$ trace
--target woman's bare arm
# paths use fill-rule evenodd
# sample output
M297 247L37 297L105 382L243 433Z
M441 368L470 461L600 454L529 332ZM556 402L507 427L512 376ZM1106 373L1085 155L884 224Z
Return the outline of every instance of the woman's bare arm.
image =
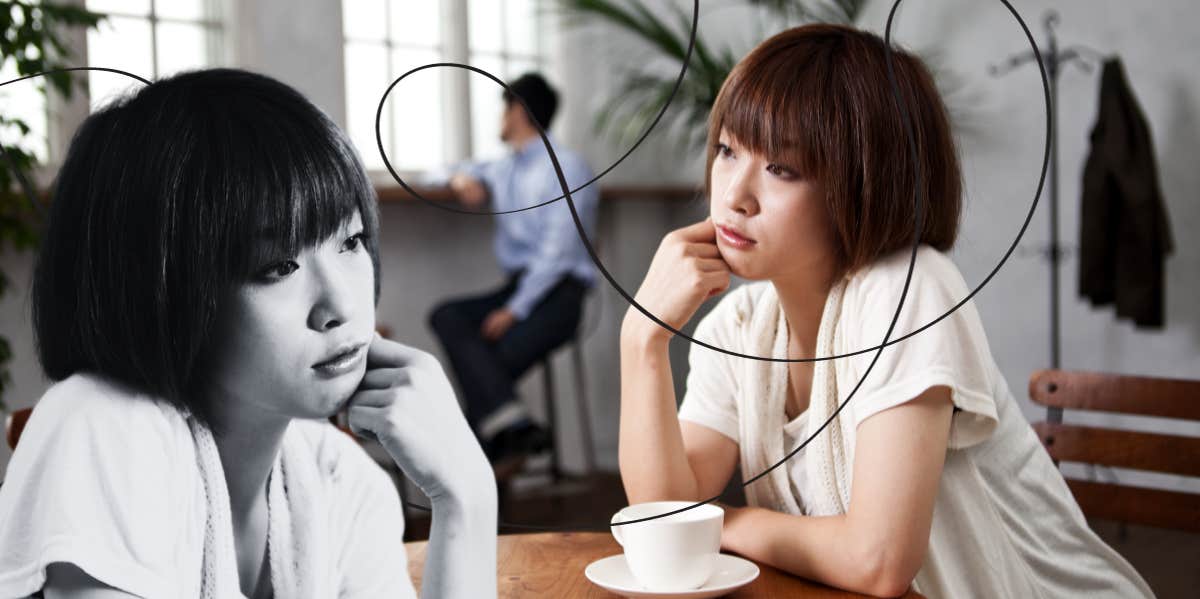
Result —
M737 445L717 432L698 425L679 422L668 351L671 334L631 307L621 329L621 409L619 435L619 465L627 497L631 503L661 500L700 500L717 495L732 474L737 457ZM661 243L637 295L638 302L658 318L678 329L688 321L704 301L728 287L730 274L715 245L715 233L711 222L704 221L669 233Z
M432 511L431 529L422 581L422 597L444 599L483 599L496 596L496 560L497 490L493 471L462 413L447 377L435 357L419 350L377 336L368 350L368 370L349 405L349 425L358 434L378 439L401 470L428 496Z
M840 588L880 596L897 596L906 590L925 560L932 521L933 511L949 437L952 408L949 388L938 386L923 392L918 398L872 416L858 426L855 453L853 496L846 514L827 517L795 516L758 508L746 508L727 512L722 544L726 548L793 573Z
M431 528L422 580L421 596L427 598L487 598L496 596L496 536L497 516L495 484L483 484L478 487L472 497L451 496L435 499L431 502L432 512Z
M619 432L619 465L628 500L631 504L659 500L680 500L697 501L715 496L723 489L734 472L738 455L737 444L716 431L698 424L679 420L676 413L676 401L666 344L626 338L623 334L621 349L621 391L622 401Z

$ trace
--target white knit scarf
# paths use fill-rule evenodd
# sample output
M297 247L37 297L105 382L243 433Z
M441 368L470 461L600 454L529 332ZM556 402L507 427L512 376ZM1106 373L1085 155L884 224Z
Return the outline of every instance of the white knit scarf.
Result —
M786 455L784 444L785 407L788 379L788 363L731 358L740 362L739 378L743 383L738 399L741 464L744 479L759 475ZM808 516L844 514L849 507L854 436L851 412L847 407L811 441L803 452L808 481L803 492ZM767 284L752 305L741 306L742 318L749 317L749 326L744 327L743 347L752 355L785 357L788 350L788 325L773 286ZM831 417L838 406L837 366L831 359L815 362L805 438L811 435ZM786 463L746 487L748 504L792 514L805 514L792 493ZM830 290L823 310L815 350L818 356L829 356L842 347L838 330L846 282L844 278Z
M326 558L327 542L326 521L316 461L312 456L304 456L303 444L289 443L286 432L268 482L268 547L270 575L274 596L278 598L321 599L333 596L331 560ZM241 598L228 490L219 454L211 430L189 415L188 421L196 447L197 461L203 480L207 503L201 595L203 599Z

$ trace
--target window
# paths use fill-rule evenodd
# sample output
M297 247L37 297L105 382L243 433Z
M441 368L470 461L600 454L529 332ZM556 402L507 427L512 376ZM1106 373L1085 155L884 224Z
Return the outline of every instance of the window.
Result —
M397 0L343 0L343 24L345 43L346 106L348 132L369 170L385 169L376 141L375 122L380 97L394 79L417 66L439 61L443 53L440 15L442 0L423 0L416 2ZM409 171L435 168L444 162L441 100L442 84L447 69L427 69L414 74L397 84L390 94L380 119L380 137L390 163L398 170Z
M537 0L470 0L468 8L470 64L486 71L507 82L526 72L543 69L542 53L538 36L540 13L536 8ZM470 79L471 141L474 156L488 156L502 153L502 144L498 137L498 126L503 105L501 97L503 89L482 75L471 73Z
M222 0L86 0L86 8L108 16L98 27L87 32L88 65L116 68L150 79L187 69L209 66L220 62L223 26L219 18ZM46 99L40 90L46 83L36 79L0 88L0 106L5 117L22 119L30 128L30 132L19 146L32 153L44 164L52 160L48 148L48 113ZM94 71L87 74L87 87L91 108L99 107L116 95L140 84L121 75ZM19 136L14 127L1 126L0 141L11 145ZM6 81L16 77L16 68L7 63L0 73L0 80ZM78 123L62 122L67 131L72 131ZM55 115L56 123L68 117Z
M7 147L18 147L36 157L37 162L44 164L47 160L48 152L47 133L48 115L46 99L41 90L47 85L39 78L14 83L0 88L0 113L3 123L0 127L0 142ZM0 82L9 81L19 77L14 61L7 61L0 71ZM24 134L8 122L19 119L24 122L30 129L28 134Z
M542 51L536 34L541 30L537 0L342 0L345 45L347 128L368 169L381 170L385 167L376 142L375 119L381 96L394 79L418 66L434 62L466 62L507 80L543 66ZM502 89L484 76L455 68L431 68L411 75L392 89L380 118L380 138L392 166L402 174L434 170L457 160L494 155L502 151L498 135ZM455 101L464 92L470 100Z
M98 28L87 33L88 59L89 66L117 68L148 79L159 78L179 71L215 65L221 61L223 27L220 18L220 0L87 0L87 9L109 16ZM114 96L140 84L121 75L94 71L88 73L88 88L92 109L104 104Z
M47 100L42 90L47 88L44 78L36 78L10 84L0 88L0 140L6 147L16 147L33 155L38 162L43 164L47 161L48 150L47 135L48 117ZM0 82L6 82L18 78L19 74L16 65L19 56L9 55L0 62ZM13 5L5 17L15 24L25 25L25 13ZM27 134L19 130L11 122L21 120L29 129ZM35 54L28 58L36 58Z

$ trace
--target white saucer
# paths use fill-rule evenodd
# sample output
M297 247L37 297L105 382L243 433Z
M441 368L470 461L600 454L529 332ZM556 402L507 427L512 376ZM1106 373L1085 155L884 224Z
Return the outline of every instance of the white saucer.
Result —
M595 561L585 568L585 575L590 581L607 590L626 597L641 599L703 599L721 596L734 591L756 579L760 572L758 567L752 562L736 556L724 554L718 554L713 574L704 585L696 589L672 592L658 592L645 590L634 578L629 569L624 554L618 554Z

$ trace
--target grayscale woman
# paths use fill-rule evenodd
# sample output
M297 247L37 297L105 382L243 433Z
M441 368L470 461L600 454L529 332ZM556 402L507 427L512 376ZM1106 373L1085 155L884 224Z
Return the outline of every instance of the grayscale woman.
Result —
M402 540L404 515L395 485L350 436L329 424L327 417L346 409L352 431L378 440L398 466L431 500L432 526L421 594L427 597L494 597L496 494L491 471L435 358L374 334L380 267L375 193L345 133L295 90L270 78L238 70L216 69L182 74L150 84L92 114L78 130L54 187L47 229L34 276L31 306L40 362L53 384L37 404L0 488L0 597L95 598L415 597Z

